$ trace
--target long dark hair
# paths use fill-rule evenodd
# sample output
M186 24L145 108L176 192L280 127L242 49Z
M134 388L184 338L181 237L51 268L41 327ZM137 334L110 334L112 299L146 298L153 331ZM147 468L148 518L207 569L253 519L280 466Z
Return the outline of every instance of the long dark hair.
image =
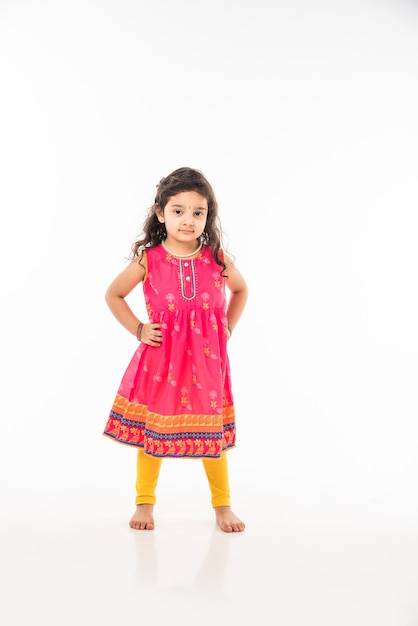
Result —
M222 231L218 214L218 204L212 187L201 171L188 167L180 167L162 179L157 186L154 203L149 209L143 227L143 232L131 247L130 260L141 257L144 249L156 247L165 239L167 234L165 224L158 221L157 214L157 209L163 210L171 197L185 191L194 191L200 194L207 200L208 208L208 214L204 232L201 236L203 243L210 246L215 261L222 267L222 272L227 268L220 254L222 243Z

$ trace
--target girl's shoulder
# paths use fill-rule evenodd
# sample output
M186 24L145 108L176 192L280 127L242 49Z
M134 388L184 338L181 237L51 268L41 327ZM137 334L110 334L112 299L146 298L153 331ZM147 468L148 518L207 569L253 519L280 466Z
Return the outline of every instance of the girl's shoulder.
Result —
M231 263L231 259L223 248L219 248L218 251L217 256L220 261L226 263L226 264ZM215 248L211 246L207 245L205 245L202 250L206 250L206 254L208 258L218 265L216 262L215 253Z
M162 253L163 249L160 243L158 245L146 247L142 249L141 253L144 259L152 258Z

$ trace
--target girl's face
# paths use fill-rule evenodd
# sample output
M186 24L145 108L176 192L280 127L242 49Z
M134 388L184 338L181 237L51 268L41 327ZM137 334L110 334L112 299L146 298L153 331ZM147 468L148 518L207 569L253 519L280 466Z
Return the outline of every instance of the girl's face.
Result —
M170 197L164 209L157 212L158 221L165 224L167 232L167 245L172 241L184 243L194 242L201 236L204 231L208 214L208 205L205 197L194 191L185 191Z

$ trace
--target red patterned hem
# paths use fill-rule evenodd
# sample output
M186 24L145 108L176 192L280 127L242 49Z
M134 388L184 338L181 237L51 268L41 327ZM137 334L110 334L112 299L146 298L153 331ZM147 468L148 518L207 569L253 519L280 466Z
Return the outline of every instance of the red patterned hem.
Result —
M115 400L103 434L108 437L120 443L135 447L143 447L145 452L153 456L164 457L219 457L223 451L235 446L236 435L234 406L225 406L221 414L211 415L188 415L164 416L148 411L145 406L133 403L118 395Z

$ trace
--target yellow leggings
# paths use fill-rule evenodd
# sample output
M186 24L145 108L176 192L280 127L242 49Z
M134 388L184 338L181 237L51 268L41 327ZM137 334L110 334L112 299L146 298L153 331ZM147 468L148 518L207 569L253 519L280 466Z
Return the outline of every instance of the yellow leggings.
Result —
M162 461L162 457L154 457L144 453L143 448L138 448L137 463L136 500L135 498L135 504L155 504L156 500L155 493ZM213 458L203 457L202 462L208 480L211 493L211 502L213 507L226 506L230 506L230 494L228 468L226 452L223 452L220 458Z

